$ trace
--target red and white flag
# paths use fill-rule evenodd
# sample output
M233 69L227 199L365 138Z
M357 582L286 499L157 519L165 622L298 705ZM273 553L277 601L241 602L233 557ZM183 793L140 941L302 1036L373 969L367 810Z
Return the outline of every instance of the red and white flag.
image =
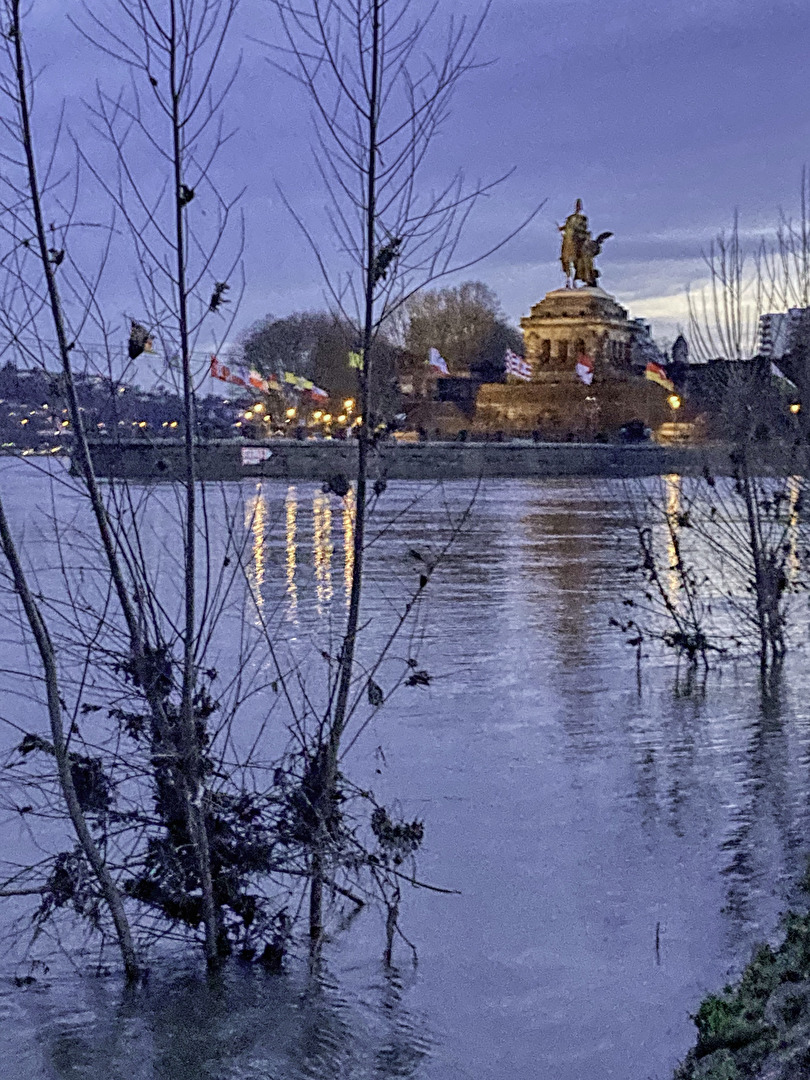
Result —
M248 369L241 365L234 365L234 369L218 361L217 356L211 355L209 374L213 378L249 389L252 388L266 394L272 385L253 369Z
M511 375L524 381L530 381L532 372L530 364L523 358L518 355L511 350L507 349L505 355L505 371L507 375Z
M593 379L593 361L587 354L582 353L578 356L575 368L576 374L585 385L590 386Z
M428 361L429 365L434 367L444 374L448 374L447 363L436 348L430 348L429 352Z

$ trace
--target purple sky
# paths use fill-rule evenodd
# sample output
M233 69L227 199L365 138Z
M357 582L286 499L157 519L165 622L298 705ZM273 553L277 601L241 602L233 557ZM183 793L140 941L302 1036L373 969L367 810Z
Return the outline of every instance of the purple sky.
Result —
M463 278L478 277L495 289L509 317L516 320L549 290L561 286L556 227L581 196L594 231L614 230L599 263L604 287L638 316L650 318L658 335L670 338L685 319L684 286L702 278L700 249L739 206L743 230L770 226L779 207L795 207L802 164L810 158L810 92L807 87L806 56L810 38L810 5L792 0L764 4L746 0L611 0L496 0L478 52L495 64L468 77L460 88L431 166L437 180L460 165L471 178L489 178L513 164L518 170L481 208L466 249L486 248L544 197L548 204L520 237ZM231 45L243 49L243 65L226 114L240 132L219 163L223 187L248 186L243 205L247 225L246 292L236 329L262 316L324 305L316 266L274 191L278 181L305 218L324 204L311 161L308 106L300 89L272 70L264 49L249 38L270 34L270 6L263 0L243 0ZM117 74L90 52L64 20L64 5L36 0L38 33L31 42L48 64L39 104L48 109L65 95L72 111L99 75L113 86ZM444 0L446 10L476 12L475 0Z

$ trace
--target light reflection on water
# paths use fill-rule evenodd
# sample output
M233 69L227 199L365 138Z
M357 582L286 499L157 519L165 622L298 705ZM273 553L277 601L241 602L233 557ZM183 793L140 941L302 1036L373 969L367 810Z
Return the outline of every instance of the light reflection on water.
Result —
M291 485L287 491L285 502L285 517L286 589L288 604L288 617L292 623L296 621L298 601L297 588L295 578L297 559L296 530L297 494L295 486Z
M641 691L636 688L634 654L608 623L623 595L617 568L627 562L633 542L620 484L552 480L493 483L484 489L467 530L429 586L419 661L434 677L430 687L404 690L388 703L351 762L354 777L426 822L422 877L461 891L451 898L418 891L405 896L405 927L420 950L420 968L385 979L380 969L381 926L373 912L362 916L330 952L330 980L319 989L294 972L281 978L233 970L222 985L159 974L142 994L122 1000L111 981L75 980L0 993L2 1051L19 1063L19 1080L61 1077L247 1080L413 1077L417 1080L616 1077L632 1080L665 1077L693 1039L688 1013L746 959L753 941L772 932L802 869L810 822L808 680L800 651L791 659L781 697L761 700L753 667L734 663L709 676L704 690L676 685L669 657L653 653L644 664ZM269 612L279 603L291 635L305 626L316 643L342 621L351 569L352 506L310 484L266 484L244 492L253 559L248 578ZM448 505L464 505L470 486L453 484L426 496L370 549L363 619L369 620L363 661L390 623L393 599L407 595L418 573L407 553L444 534ZM391 483L380 505L392 521L420 487ZM680 488L671 481L667 507L676 512ZM383 745L387 764L380 774L376 746ZM661 927L660 958L654 948L656 923Z
M334 548L332 541L332 518L331 497L328 493L316 492L313 502L313 550L312 554L316 581L316 609L318 616L325 616L333 596L331 567Z

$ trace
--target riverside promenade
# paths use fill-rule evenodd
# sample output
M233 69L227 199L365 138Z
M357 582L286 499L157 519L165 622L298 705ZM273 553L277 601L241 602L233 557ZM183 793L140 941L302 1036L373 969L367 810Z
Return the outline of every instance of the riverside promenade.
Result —
M370 474L393 480L438 480L583 476L613 478L674 474L692 476L704 474L729 475L734 472L734 449L731 445L662 446L654 444L544 443L516 440L495 443L462 442L380 443L370 455ZM340 474L351 480L356 470L357 444L329 440L307 441L282 439L260 441L238 440L214 440L198 445L196 470L201 481L229 481L256 478L323 481ZM91 455L98 477L148 482L177 481L184 477L183 448L181 441L136 439L91 442ZM807 452L785 442L753 443L747 449L750 473L761 475L787 475L807 472Z

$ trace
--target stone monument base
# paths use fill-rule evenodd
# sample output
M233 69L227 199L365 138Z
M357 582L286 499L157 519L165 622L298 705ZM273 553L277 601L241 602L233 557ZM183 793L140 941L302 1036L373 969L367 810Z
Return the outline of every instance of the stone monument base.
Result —
M664 424L680 418L669 403L667 390L648 380L631 375L617 376L585 386L574 373L555 372L532 383L508 384L483 384L479 389L472 426L472 431L489 432L501 431L514 435L538 435L543 440L585 440L597 437L614 438L621 427L632 420L640 420L654 432Z

